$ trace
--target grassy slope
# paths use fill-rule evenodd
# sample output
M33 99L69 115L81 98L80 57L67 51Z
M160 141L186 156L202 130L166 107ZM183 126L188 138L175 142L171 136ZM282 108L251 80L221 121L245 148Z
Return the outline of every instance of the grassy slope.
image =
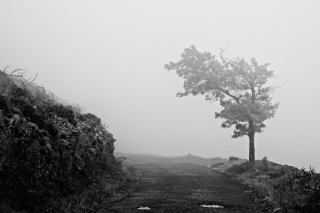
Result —
M277 164L269 161L265 157L264 159L256 161L256 164L247 162L226 167L224 166L219 167L216 169L223 171L239 180L243 183L254 188L267 200L273 203L276 209L280 212L320 212L320 174L315 173L313 169L307 171L303 169L301 170L290 166Z

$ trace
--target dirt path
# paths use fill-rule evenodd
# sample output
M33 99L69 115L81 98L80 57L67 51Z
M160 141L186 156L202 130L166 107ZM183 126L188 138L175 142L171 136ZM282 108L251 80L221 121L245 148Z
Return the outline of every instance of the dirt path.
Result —
M121 201L113 204L106 212L117 212L121 213L130 212L163 212L167 213L182 212L239 212L270 212L270 208L260 200L255 192L241 185L232 179L225 175L207 168L186 163L169 161L167 160L163 161L159 160L159 162L152 162L134 163L133 165L140 170L142 174L140 186L129 196ZM223 206L223 208L214 208L202 207L199 205L214 205L212 204ZM138 210L139 207L147 207L151 210Z

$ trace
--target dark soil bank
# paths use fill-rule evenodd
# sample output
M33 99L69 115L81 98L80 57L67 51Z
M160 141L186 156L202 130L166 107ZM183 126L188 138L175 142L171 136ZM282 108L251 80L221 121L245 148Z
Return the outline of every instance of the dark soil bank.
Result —
M171 161L159 158L159 162L148 163L148 161L140 162L132 162L133 166L139 169L142 173L140 186L129 196L121 201L113 204L106 212L163 212L167 213L180 212L266 212L272 212L272 208L268 205L251 189L249 189L222 173L203 167L187 163ZM201 205L213 205L213 204L222 206L225 208L215 208L201 207ZM139 207L149 207L149 210L138 210Z

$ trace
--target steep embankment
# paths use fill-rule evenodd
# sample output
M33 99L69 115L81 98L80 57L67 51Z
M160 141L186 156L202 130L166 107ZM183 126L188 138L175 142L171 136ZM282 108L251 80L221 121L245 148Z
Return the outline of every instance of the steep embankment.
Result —
M126 182L130 181L121 168L121 162L113 156L115 138L106 129L99 118L89 113L83 114L75 107L61 103L56 96L32 82L28 82L23 78L15 73L10 75L0 70L0 198L0 212L24 211L29 212L95 212L107 205L108 200L117 189Z

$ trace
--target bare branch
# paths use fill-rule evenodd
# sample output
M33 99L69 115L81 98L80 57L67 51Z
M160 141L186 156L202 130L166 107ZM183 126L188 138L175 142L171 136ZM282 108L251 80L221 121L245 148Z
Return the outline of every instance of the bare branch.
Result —
M6 72L7 69L11 67L7 66L6 66L3 71L4 72Z
M8 73L8 76L13 77L23 78L24 76L24 74L25 70L23 69L17 69L13 70L9 75Z
M37 77L38 75L38 73L36 73L36 75L32 78L31 76L30 78L25 80L26 83L29 84L33 83Z
M220 49L220 56L221 60L225 62L227 64L233 67L234 69L235 65L234 64L228 61L223 57L223 53L227 50L228 46L228 44L225 49Z
M223 51L220 47L220 54L225 52L227 49L229 44L227 44L225 49Z
M287 82L286 80L286 82L279 86L278 86L275 84L272 88L270 92L271 93L272 93L277 89L284 86Z
M278 77L274 76L272 77L268 77L270 78L281 79L281 77Z

